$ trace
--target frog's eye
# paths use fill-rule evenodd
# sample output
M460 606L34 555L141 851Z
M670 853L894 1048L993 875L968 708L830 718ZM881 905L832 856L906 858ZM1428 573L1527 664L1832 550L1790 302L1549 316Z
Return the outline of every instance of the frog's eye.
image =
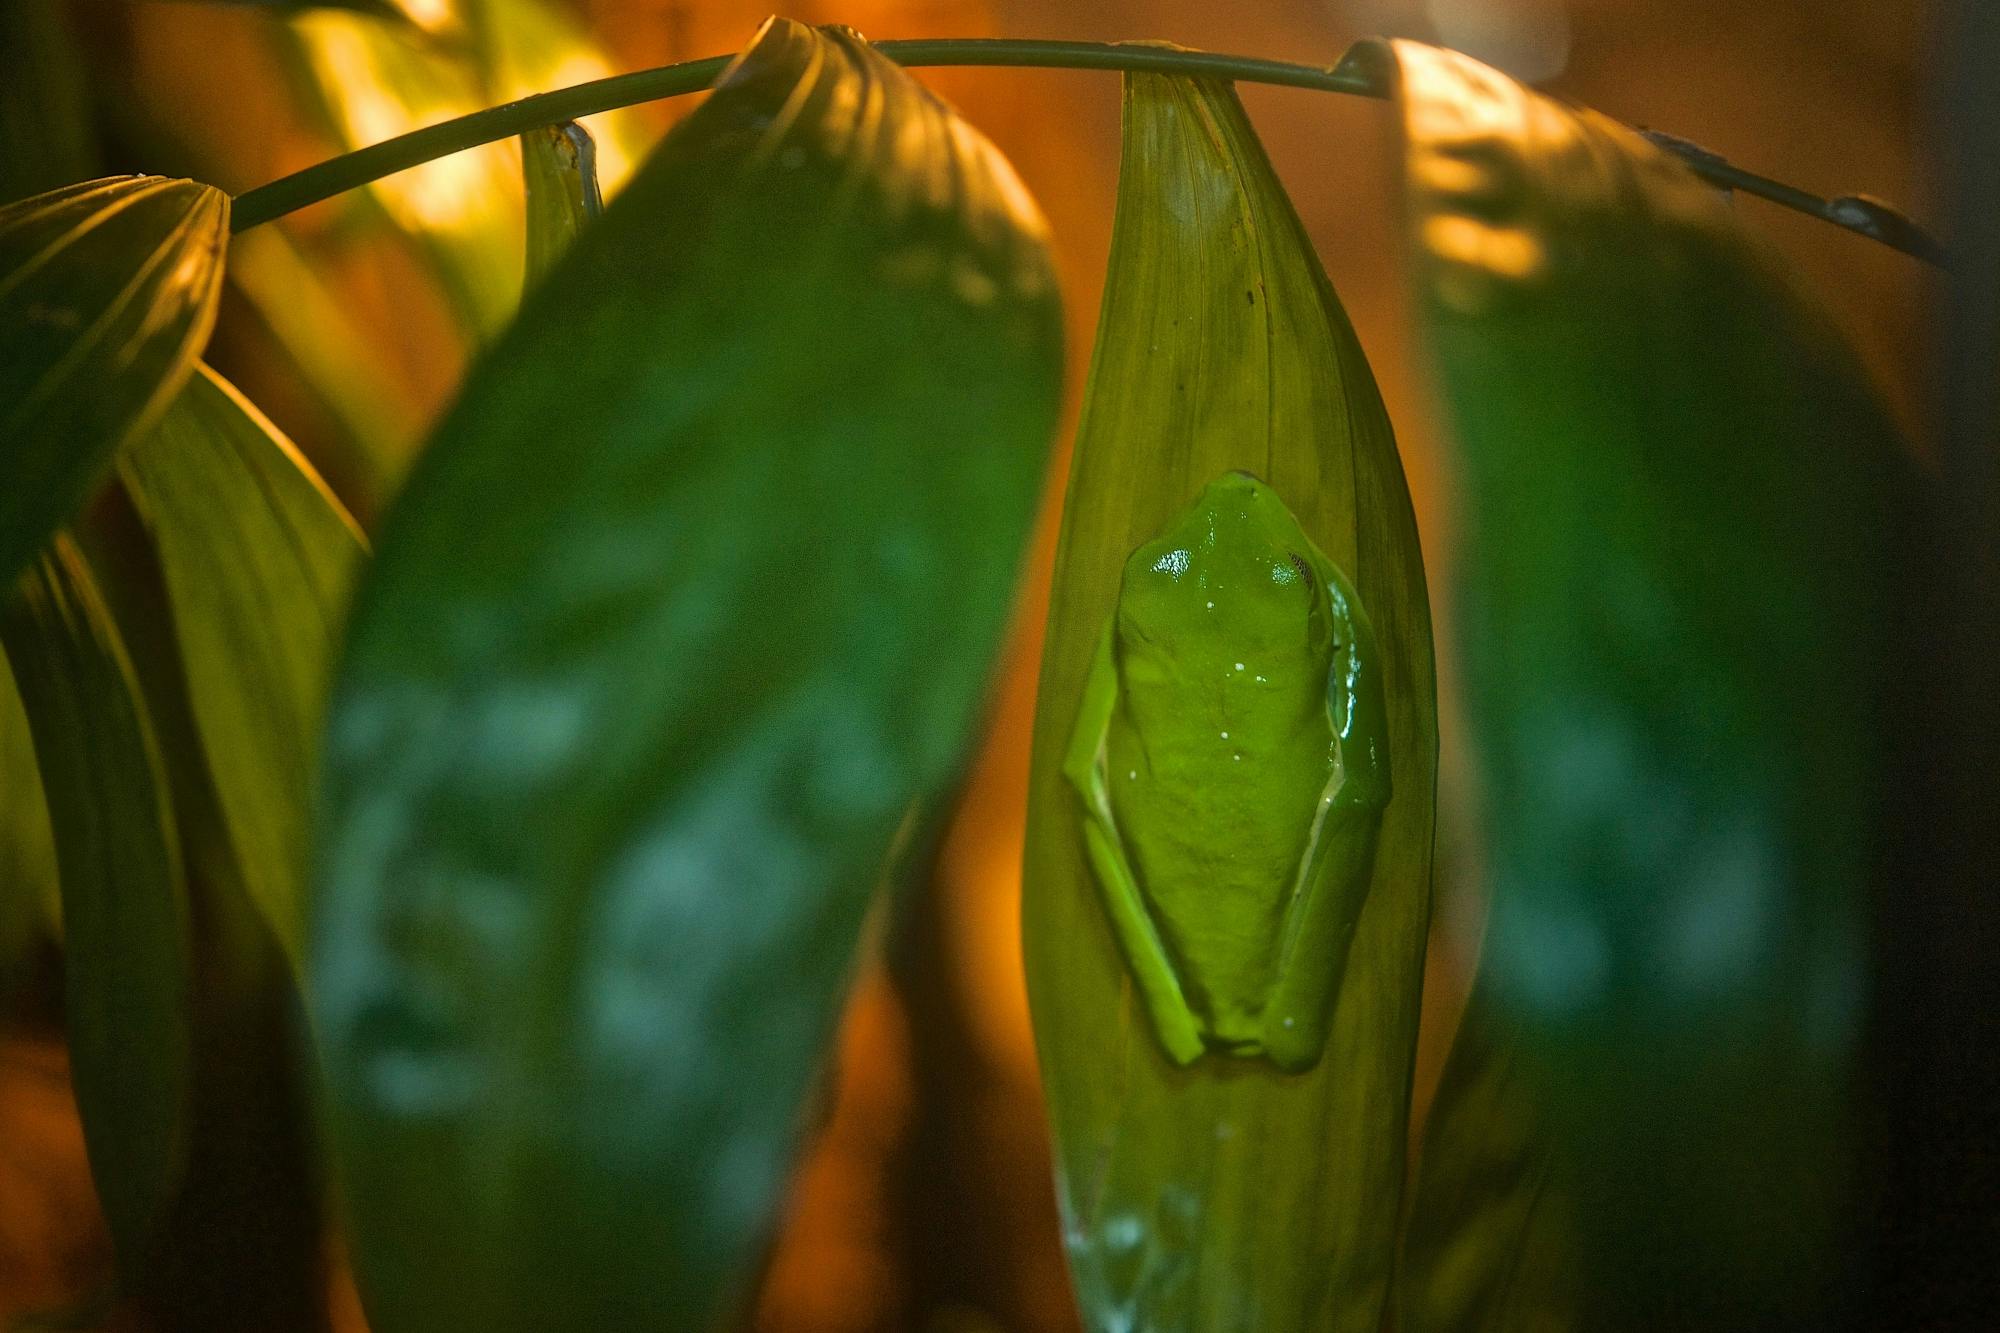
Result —
M1271 581L1282 586L1297 583L1310 594L1314 585L1313 577L1310 567L1303 557L1293 552L1287 552L1285 564L1274 564L1271 568Z

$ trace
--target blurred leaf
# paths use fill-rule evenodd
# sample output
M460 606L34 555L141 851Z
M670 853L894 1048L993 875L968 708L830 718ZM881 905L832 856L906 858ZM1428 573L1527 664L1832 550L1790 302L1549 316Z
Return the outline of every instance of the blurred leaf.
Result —
M408 236L433 273L470 341L479 342L495 333L513 313L519 296L522 267L522 213L517 162L503 143L446 156L376 182L356 198L375 200L398 230ZM475 65L421 34L341 13L321 12L303 16L289 27L307 91L319 104L341 146L356 149L489 104Z
M184 381L213 323L229 209L226 195L208 186L153 177L124 177L75 185L0 208L0 586L10 583L82 502L121 442L148 425Z
M1480 781L1493 918L1485 960L1497 1007L1518 1021L1524 1050L1544 1071L1556 1150L1573 1161L1591 1294L1583 1327L1828 1327L1839 1320L1854 1170L1849 1082L1866 977L1865 911L1881 824L1884 742L1898 646L1886 599L1887 527L1908 485L1894 436L1854 359L1769 252L1746 235L1726 202L1675 160L1606 118L1555 103L1460 55L1400 42L1359 48L1356 59L1399 64L1421 304L1458 447L1466 571L1456 602Z
M308 785L313 772L326 677L330 672L351 578L364 546L357 529L290 442L229 384L203 365L156 427L125 451L121 474L158 550L195 720L235 851L250 890L289 954L298 957L306 912Z
M25 980L38 946L45 944L59 927L58 880L44 794L26 718L4 653L0 653L0 794L0 925L0 1021L4 1021L17 994L16 987Z
M333 257L319 250L308 254L283 225L255 228L232 237L228 277L260 319L269 344L289 365L290 377L332 417L338 436L319 454L329 481L365 518L380 509L399 480L421 430L422 413L392 361L392 351L327 271Z
M456 36L448 42L341 14L317 14L296 23L294 39L310 86L344 146L358 147L485 106L614 73L611 65L571 15L544 0L466 0L458 6ZM425 164L371 185L369 193L425 256L472 341L485 341L512 315L521 290L523 217L518 164L505 145L489 145ZM600 148L600 164L607 186L620 184L645 140L634 113L620 112L586 118Z
M588 29L578 22L570 6L536 0L457 0L469 36L486 103L502 102L610 76L619 72ZM643 109L629 108L583 117L582 126L596 145L596 165L607 195L619 189L656 136L647 130Z
M1575 1305L1576 1247L1566 1182L1553 1155L1538 1097L1547 1080L1523 1071L1517 1028L1496 1012L1484 987L1476 987L1461 1022L1424 1132L1397 1271L1396 1328L1412 1333L1455 1333L1460 1330L1556 1330L1578 1327Z
M601 212L602 204L596 172L594 142L588 132L572 121L544 128L520 136L526 203L526 287L531 288L555 263L586 224Z
M1398 1207L1429 895L1437 738L1429 615L1414 519L1388 421L1360 346L1233 91L1213 83L1138 75L1128 79L1117 221L1086 405L1070 476L1038 699L1025 881L1024 942L1036 1033L1056 1142L1065 1234L1086 1325L1098 1329L1377 1329L1383 1312ZM1082 805L1061 771L1095 651L1117 600L1124 562L1209 482L1232 468L1262 477L1290 507L1313 542L1353 579L1381 647L1393 788L1323 1058L1309 1073L1286 1074L1271 1062L1207 1055L1185 1071L1169 1064L1138 1006L1085 855Z
M124 647L79 552L60 537L0 610L0 630L32 731L61 874L65 931L65 1002L72 1076L92 1174L124 1271L138 1270L157 1243L165 1209L184 1167L189 1096L189 920L177 838L158 747Z
M9 0L0 6L0 204L7 204L96 174L97 156L86 71L58 0Z
M413 22L413 15L397 0L204 0L208 3L263 8L288 16L309 11L324 9L346 10L376 18L383 18L403 22ZM426 10L437 8L432 5L425 5Z
M982 138L851 34L776 21L587 232L472 376L414 473L361 588L330 716L322 790L313 986L356 1262L372 1318L395 1329L695 1328L727 1311L781 1190L803 1100L832 1030L870 893L916 804L948 783L972 734L1059 402L1060 310L1041 222L1014 174Z

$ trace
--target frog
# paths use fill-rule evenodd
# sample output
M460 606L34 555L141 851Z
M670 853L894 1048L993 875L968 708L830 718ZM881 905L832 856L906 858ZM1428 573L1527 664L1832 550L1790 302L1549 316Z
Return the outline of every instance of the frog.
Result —
M1076 796L1086 858L1117 944L1158 1044L1177 1067L1206 1058L1263 1059L1287 1075L1310 1071L1321 1058L1354 933L1371 883L1382 817L1392 795L1381 652L1359 595L1345 573L1316 546L1277 492L1249 471L1231 471L1208 483L1156 538L1137 547L1123 565L1114 607L1095 650L1061 771Z

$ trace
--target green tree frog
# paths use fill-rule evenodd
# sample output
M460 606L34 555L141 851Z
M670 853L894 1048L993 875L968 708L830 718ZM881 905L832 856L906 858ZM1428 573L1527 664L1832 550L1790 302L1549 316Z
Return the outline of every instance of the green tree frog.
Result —
M1274 490L1246 472L1231 472L1210 483L1157 539L1138 548L1124 566L1117 603L1096 653L1063 769L1080 797L1086 850L1116 938L1159 1041L1174 1062L1186 1067L1207 1052L1268 1059L1288 1073L1310 1069L1320 1057L1352 936L1369 883L1381 814L1389 799L1388 742L1376 642L1356 592L1338 568L1317 549Z

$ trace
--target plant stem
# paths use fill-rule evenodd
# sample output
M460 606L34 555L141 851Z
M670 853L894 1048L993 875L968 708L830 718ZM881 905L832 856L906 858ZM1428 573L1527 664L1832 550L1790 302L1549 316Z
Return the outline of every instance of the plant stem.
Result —
M336 157L243 193L233 201L233 229L239 232L436 158L584 116L707 89L734 57L718 56L595 80L514 101L428 126ZM1345 64L1331 68L1142 44L1008 39L927 39L880 42L875 48L904 66L991 66L1171 73L1375 97L1388 93L1366 70ZM1915 223L1883 204L1849 198L1825 199L1734 166L1718 156L1671 136L1654 134L1653 141L1713 184L1750 194L1837 225L1934 263L1943 261L1938 247Z

